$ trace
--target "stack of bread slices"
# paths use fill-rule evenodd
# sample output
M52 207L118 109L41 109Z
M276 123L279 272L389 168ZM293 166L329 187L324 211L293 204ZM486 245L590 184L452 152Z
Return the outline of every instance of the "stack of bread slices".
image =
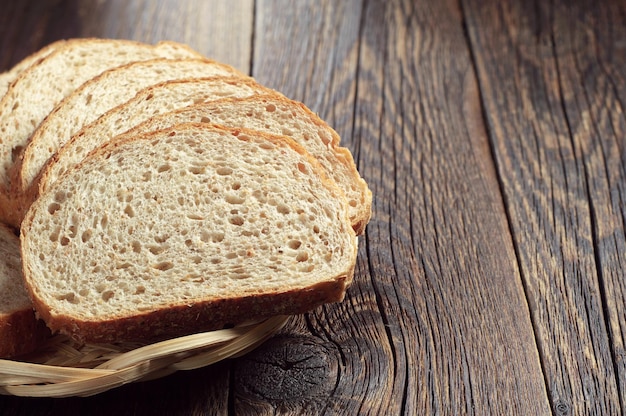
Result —
M342 299L355 271L357 236L363 233L371 213L371 192L357 170L350 151L340 146L337 133L307 108L228 66L208 59L183 44L172 42L152 44L112 39L70 39L51 44L0 75L0 213L0 251L0 357L17 356L35 348L46 332L61 332L80 342L148 341L219 328L246 320L284 314L297 314Z

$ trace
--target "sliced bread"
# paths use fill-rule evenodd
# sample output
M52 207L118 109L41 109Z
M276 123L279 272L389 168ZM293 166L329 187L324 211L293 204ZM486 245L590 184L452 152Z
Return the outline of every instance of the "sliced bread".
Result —
M4 96L8 90L11 83L25 70L48 55L55 50L65 44L66 40L61 40L50 44L34 53L26 57L16 64L10 69L0 74L0 98Z
M161 59L136 62L111 69L88 81L60 102L43 121L32 135L21 156L11 169L11 192L21 192L28 188L49 158L76 133L85 125L90 123L109 110L129 100L142 89L161 82L178 79L220 76L243 76L240 72L229 66L206 59Z
M17 356L31 352L43 341L47 332L43 323L36 319L32 304L25 286L22 271L22 265L20 257L20 245L19 238L7 227L0 224L0 352L0 357L5 358Z
M347 213L347 202L334 182L326 178L319 162L289 138L240 129L227 129L205 124L184 124L142 135L125 135L101 146L55 182L32 206L22 225L21 237L25 279L37 311L53 331L60 331L82 341L105 342L166 336L218 328L248 319L304 312L324 303L340 301L353 275L358 244Z
M251 79L245 79L238 77L211 77L209 78L169 81L149 87L141 91L129 101L109 111L92 123L86 126L69 140L48 162L40 175L33 184L25 193L13 196L15 217L12 222L19 224L26 211L39 192L45 190L65 171L82 160L91 151L103 143L154 116L191 105L227 97L245 97L255 95L276 93L272 90L262 86Z
M339 137L334 130L302 104L288 99L277 94L240 98L231 98L218 100L191 106L157 116L150 119L131 130L135 134L167 128L179 123L192 122L204 122L218 124L228 127L252 129L275 135L284 135L292 138L320 161L328 176L335 180L348 200L350 218L357 235L363 233L371 215L371 192L363 179L359 175L350 152L345 148L339 146Z
M151 45L132 41L101 39L75 39L68 41L22 72L12 84L0 102L0 193L6 193L9 188L8 172L12 165L15 157L25 145L29 137L48 114L59 102L86 81L108 69L131 62L159 58L201 58L199 54L184 45L172 42L162 42L156 45Z

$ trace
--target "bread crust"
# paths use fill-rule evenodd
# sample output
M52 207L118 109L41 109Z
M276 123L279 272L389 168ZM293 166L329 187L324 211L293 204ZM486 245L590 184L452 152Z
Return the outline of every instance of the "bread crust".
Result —
M22 280L20 263L14 263L19 255L19 240L13 230L3 224L0 224L0 249L4 263L2 270L8 274L2 276L3 282L2 288L11 294L11 298L16 300L16 303L0 305L0 346L0 357L9 358L26 354L37 348L50 333L43 322L37 319L31 303L28 299L26 289L21 285L17 285L19 292L14 292L18 279Z
M226 298L172 306L133 316L119 317L114 319L95 321L80 320L72 316L52 314L44 303L35 294L34 305L40 316L52 331L67 335L79 343L110 343L120 341L138 341L151 342L194 333L219 329L253 319L262 319L280 315L305 313L323 304L343 301L348 275L342 275L329 282L325 282L306 288L281 292L252 295L235 298Z
M45 339L50 336L50 332L43 321L36 318L35 313L33 309L28 308L9 314L0 316L0 357L11 358L30 353L40 346L41 346Z

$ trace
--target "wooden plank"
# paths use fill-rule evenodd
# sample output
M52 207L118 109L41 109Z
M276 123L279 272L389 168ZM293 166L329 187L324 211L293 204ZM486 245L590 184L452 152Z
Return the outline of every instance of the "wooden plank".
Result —
M267 362L268 353L262 346L258 355L253 353L248 364L236 366L234 409L236 413L257 414L398 414L402 407L403 393L394 389L394 384L401 389L402 383L394 383L393 341L388 339L386 330L368 274L367 253L362 239L354 282L343 302L318 309L302 318L293 321L277 341L284 351L282 356ZM355 152L359 145L352 133L359 37L362 6L361 0L340 2L312 0L295 2L275 1L257 1L254 51L252 75L262 83L278 90L289 97L303 102L335 128L342 138L342 144ZM402 369L397 377L407 377ZM265 390L256 389L252 386L265 386ZM282 368L278 373L267 370ZM268 381L268 373L274 375Z
M210 58L232 65L247 74L250 68L253 12L254 0L223 0L207 2L172 0L153 1L149 0L128 1L124 0L113 0L93 2L58 1L46 2L30 1L2 3L0 13L0 60L1 68L6 69L28 54L55 40L72 37L124 38L154 43L161 40L171 40L185 43Z
M362 172L374 190L375 212L362 248L356 281L347 301L332 312L332 325L321 319L309 324L309 331L335 343L341 358L337 385L328 402L353 414L430 414L435 412L493 414L542 414L549 407L516 260L481 119L479 99L458 7L453 2L367 1L357 17L358 4L343 7L332 2L300 3L286 7L276 2L258 2L252 75L293 97L301 100L325 116L355 111L354 128L339 122L343 140L354 152ZM354 52L344 37L353 38L356 30L335 29L338 25L355 26L359 20L358 69L350 65ZM342 53L328 57L334 43ZM354 354L362 354L361 365L353 364ZM352 101L347 91L355 91L356 101Z
M538 355L516 260L480 114L479 95L457 3L452 1L429 2L393 1L389 2L370 2L364 19L359 71L355 134L361 138L360 161L365 176L370 178L376 199L376 220L369 229L367 238L371 275L394 343L396 367L405 368L408 376L403 390L406 414L461 413L492 414L546 414L548 406ZM383 27L386 31L370 30Z
M523 277L527 287L553 412L557 414L622 414L624 401L624 324L625 318L624 251L624 193L626 185L624 169L624 121L623 104L626 100L624 84L624 46L626 39L624 4L616 2L481 2L470 0L463 2L492 141L517 247Z

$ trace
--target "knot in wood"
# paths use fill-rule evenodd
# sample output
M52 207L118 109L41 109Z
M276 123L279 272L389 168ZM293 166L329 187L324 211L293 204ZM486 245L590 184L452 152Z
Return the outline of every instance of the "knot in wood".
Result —
M555 410L555 414L558 415L567 415L571 413L571 406L566 402L562 400L557 400L554 404Z
M328 393L334 389L337 380L338 368L337 351L332 344L324 344L315 339L302 337L282 337L272 339L256 350L239 360L235 369L235 375L237 382L237 388L240 394L249 398L284 402L313 398L317 396L327 397Z

